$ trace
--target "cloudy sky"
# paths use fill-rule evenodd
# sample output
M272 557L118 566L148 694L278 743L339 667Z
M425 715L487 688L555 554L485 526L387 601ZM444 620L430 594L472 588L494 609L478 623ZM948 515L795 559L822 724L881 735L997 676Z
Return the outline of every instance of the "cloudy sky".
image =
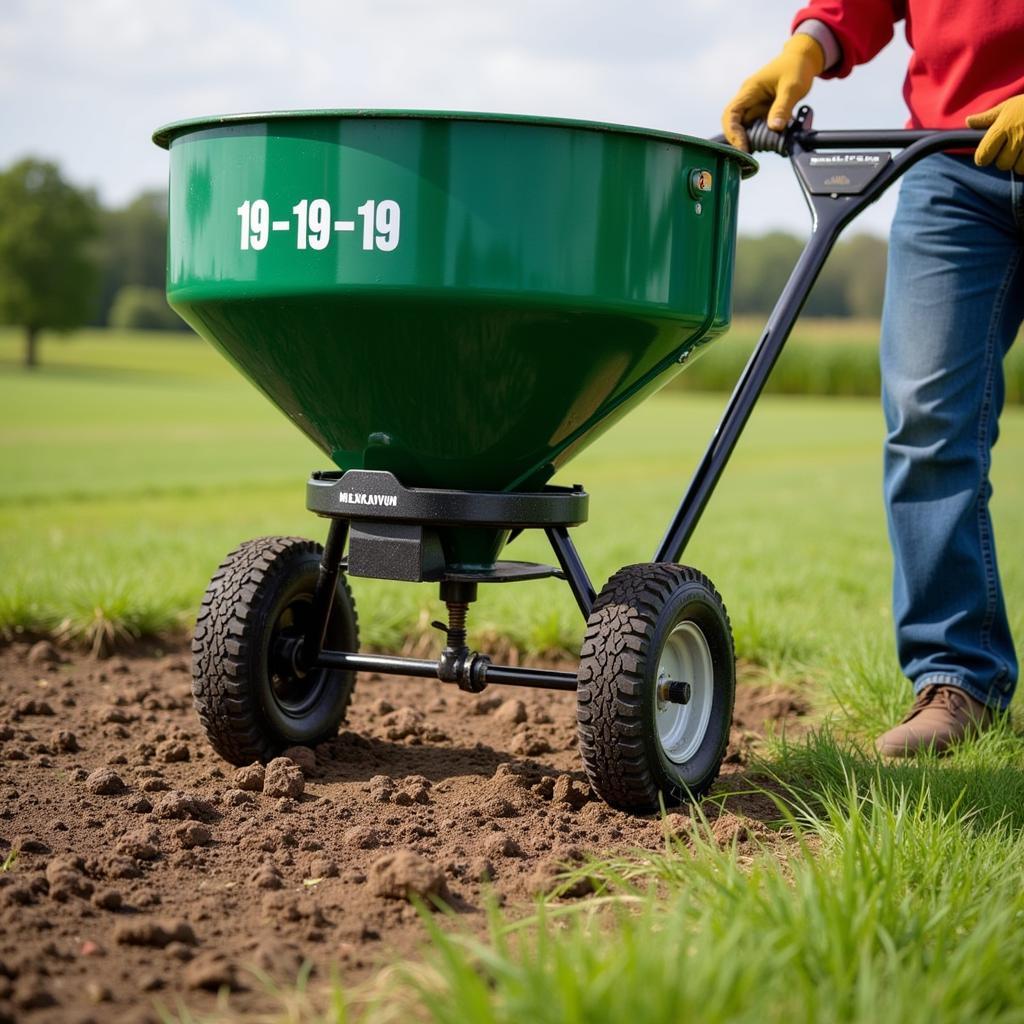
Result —
M151 130L168 121L205 114L309 107L406 107L520 112L621 122L700 135L717 133L719 112L744 76L773 55L787 34L795 0L345 0L0 0L0 167L28 153L56 160L74 182L93 187L107 204L122 203L141 190L164 183L166 155L150 143ZM817 83L812 97L818 127L889 127L903 124L906 114L900 87L908 53L901 34L879 58L844 82ZM778 226L803 232L808 222L802 200L783 160L768 156L758 178L744 186L740 229L759 231ZM889 197L865 214L857 226L885 232L893 206Z

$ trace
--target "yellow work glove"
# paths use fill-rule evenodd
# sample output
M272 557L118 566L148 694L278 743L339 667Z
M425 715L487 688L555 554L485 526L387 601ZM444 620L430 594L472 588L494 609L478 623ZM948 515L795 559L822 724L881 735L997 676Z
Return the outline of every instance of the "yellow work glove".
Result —
M722 124L727 140L735 147L749 152L749 141L744 126L767 114L768 127L776 131L783 131L791 119L794 107L809 91L815 77L824 70L825 54L820 44L813 37L797 32L786 42L780 55L746 80L723 112Z
M1024 96L1016 96L982 113L969 116L966 121L969 127L975 129L988 129L975 153L975 164L980 167L994 162L998 169L1024 175Z

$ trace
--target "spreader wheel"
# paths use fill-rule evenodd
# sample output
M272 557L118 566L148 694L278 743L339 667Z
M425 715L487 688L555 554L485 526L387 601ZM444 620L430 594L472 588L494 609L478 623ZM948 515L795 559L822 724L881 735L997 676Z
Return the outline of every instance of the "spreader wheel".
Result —
M708 578L694 569L668 562L627 566L615 573L599 594L587 623L578 676L577 705L578 736L582 758L593 789L609 804L625 810L645 813L659 809L659 794L669 806L703 795L716 779L727 746L735 693L735 658L730 624L723 602Z
M211 745L227 760L238 765L269 760L287 746L314 745L336 734L351 698L354 682L353 672L319 669L304 672L274 656L279 638L303 637L319 570L321 544L297 537L266 537L244 542L225 559L212 578L199 611L192 646L194 703ZM358 651L358 625L352 594L341 576L327 630L326 645L333 650Z

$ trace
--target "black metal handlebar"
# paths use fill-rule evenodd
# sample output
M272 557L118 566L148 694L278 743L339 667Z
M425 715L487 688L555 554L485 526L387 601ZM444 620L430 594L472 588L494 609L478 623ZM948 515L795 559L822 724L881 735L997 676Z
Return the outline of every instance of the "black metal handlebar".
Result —
M804 106L789 127L782 132L771 130L764 119L755 120L746 130L752 153L771 152L784 156L792 156L795 147L803 151L882 148L887 149L907 149L924 142L935 146L929 152L951 149L974 149L986 133L981 130L959 129L947 130L911 129L865 129L830 131L811 130L812 112ZM708 140L720 144L728 144L726 137L720 134Z
M952 150L974 150L983 137L983 131L867 130L821 132L812 130L813 112L805 105L783 133L772 131L762 119L747 129L753 152L773 152L789 157L812 215L811 235L770 316L759 341L739 378L725 411L673 519L654 556L654 561L678 561L686 546L829 254L843 229L869 205L877 200L904 172L927 155ZM814 159L816 152L851 151L846 182L838 186L834 166L845 163L840 155L831 160ZM897 154L877 153L864 169L864 154L869 150L899 150ZM710 141L726 141L721 136Z

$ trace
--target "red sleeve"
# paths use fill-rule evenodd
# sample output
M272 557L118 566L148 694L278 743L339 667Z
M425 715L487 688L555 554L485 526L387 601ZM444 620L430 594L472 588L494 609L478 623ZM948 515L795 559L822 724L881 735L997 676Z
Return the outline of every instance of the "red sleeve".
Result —
M798 12L793 21L793 31L803 20L816 19L829 26L836 36L842 51L840 62L821 77L845 77L858 65L868 62L882 50L893 37L893 24L905 17L906 0L810 0L809 4Z

